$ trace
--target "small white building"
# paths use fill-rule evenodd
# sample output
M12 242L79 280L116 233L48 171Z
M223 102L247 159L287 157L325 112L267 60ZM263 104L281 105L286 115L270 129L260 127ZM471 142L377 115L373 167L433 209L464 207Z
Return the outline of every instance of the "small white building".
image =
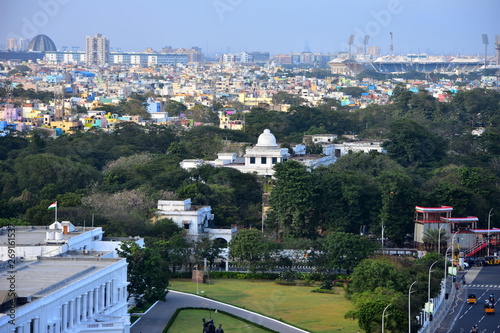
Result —
M221 239L228 243L236 232L238 228L210 228L209 223L214 219L214 215L211 212L211 206L196 206L191 204L191 199L184 200L159 200L157 214L159 218L169 218L181 228L185 230L185 236L191 240L197 241L205 237L209 237L211 239Z
M332 155L338 158L351 153L356 153L361 152L366 153L375 152L382 153L386 153L386 150L382 147L383 141L348 141L350 142L345 142L333 144L323 145L323 154L328 155Z

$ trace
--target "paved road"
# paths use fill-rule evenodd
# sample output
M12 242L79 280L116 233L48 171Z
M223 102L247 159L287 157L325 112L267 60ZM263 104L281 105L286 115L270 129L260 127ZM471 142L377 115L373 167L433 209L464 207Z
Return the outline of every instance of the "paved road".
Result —
M488 266L484 267L472 267L467 274L467 285L456 292L454 298L449 300L448 309L446 316L440 326L435 331L435 333L449 333L462 332L460 333L470 332L472 325L477 324L481 333L500 333L500 326L498 320L493 316L485 316L483 309L484 299L491 293L500 294L500 286L498 279L500 270L500 266ZM474 305L469 305L466 301L468 293L475 293L478 298L478 304Z
M166 302L158 302L137 322L131 328L131 333L161 333L173 314L177 308L190 307L201 307L222 310L255 323L266 327L278 332L295 333L307 333L307 331L297 328L268 317L246 310L199 296L170 290L167 296ZM200 323L195 323L201 327L201 317Z

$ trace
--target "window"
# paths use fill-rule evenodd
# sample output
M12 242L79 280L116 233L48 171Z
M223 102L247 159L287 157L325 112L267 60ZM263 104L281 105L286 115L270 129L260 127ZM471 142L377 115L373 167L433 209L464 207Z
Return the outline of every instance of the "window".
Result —
M250 157L250 164L255 164L255 157Z
M261 164L267 164L267 158L265 157L261 157Z
M276 164L277 162L277 157L272 157L272 164Z

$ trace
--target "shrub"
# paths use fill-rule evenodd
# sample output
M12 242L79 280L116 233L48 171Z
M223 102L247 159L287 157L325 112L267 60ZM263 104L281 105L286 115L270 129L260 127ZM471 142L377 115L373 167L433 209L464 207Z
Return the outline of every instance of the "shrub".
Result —
M286 270L279 273L279 278L277 278L281 281L290 282L296 281L294 280L298 279L299 275L298 273L292 270Z

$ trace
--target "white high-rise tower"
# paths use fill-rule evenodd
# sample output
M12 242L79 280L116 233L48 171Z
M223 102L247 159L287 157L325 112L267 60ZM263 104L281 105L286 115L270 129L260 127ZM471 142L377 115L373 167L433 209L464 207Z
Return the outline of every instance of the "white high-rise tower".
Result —
M94 37L86 37L86 62L87 66L103 66L108 63L109 51L109 40L105 37L100 34L95 34Z

